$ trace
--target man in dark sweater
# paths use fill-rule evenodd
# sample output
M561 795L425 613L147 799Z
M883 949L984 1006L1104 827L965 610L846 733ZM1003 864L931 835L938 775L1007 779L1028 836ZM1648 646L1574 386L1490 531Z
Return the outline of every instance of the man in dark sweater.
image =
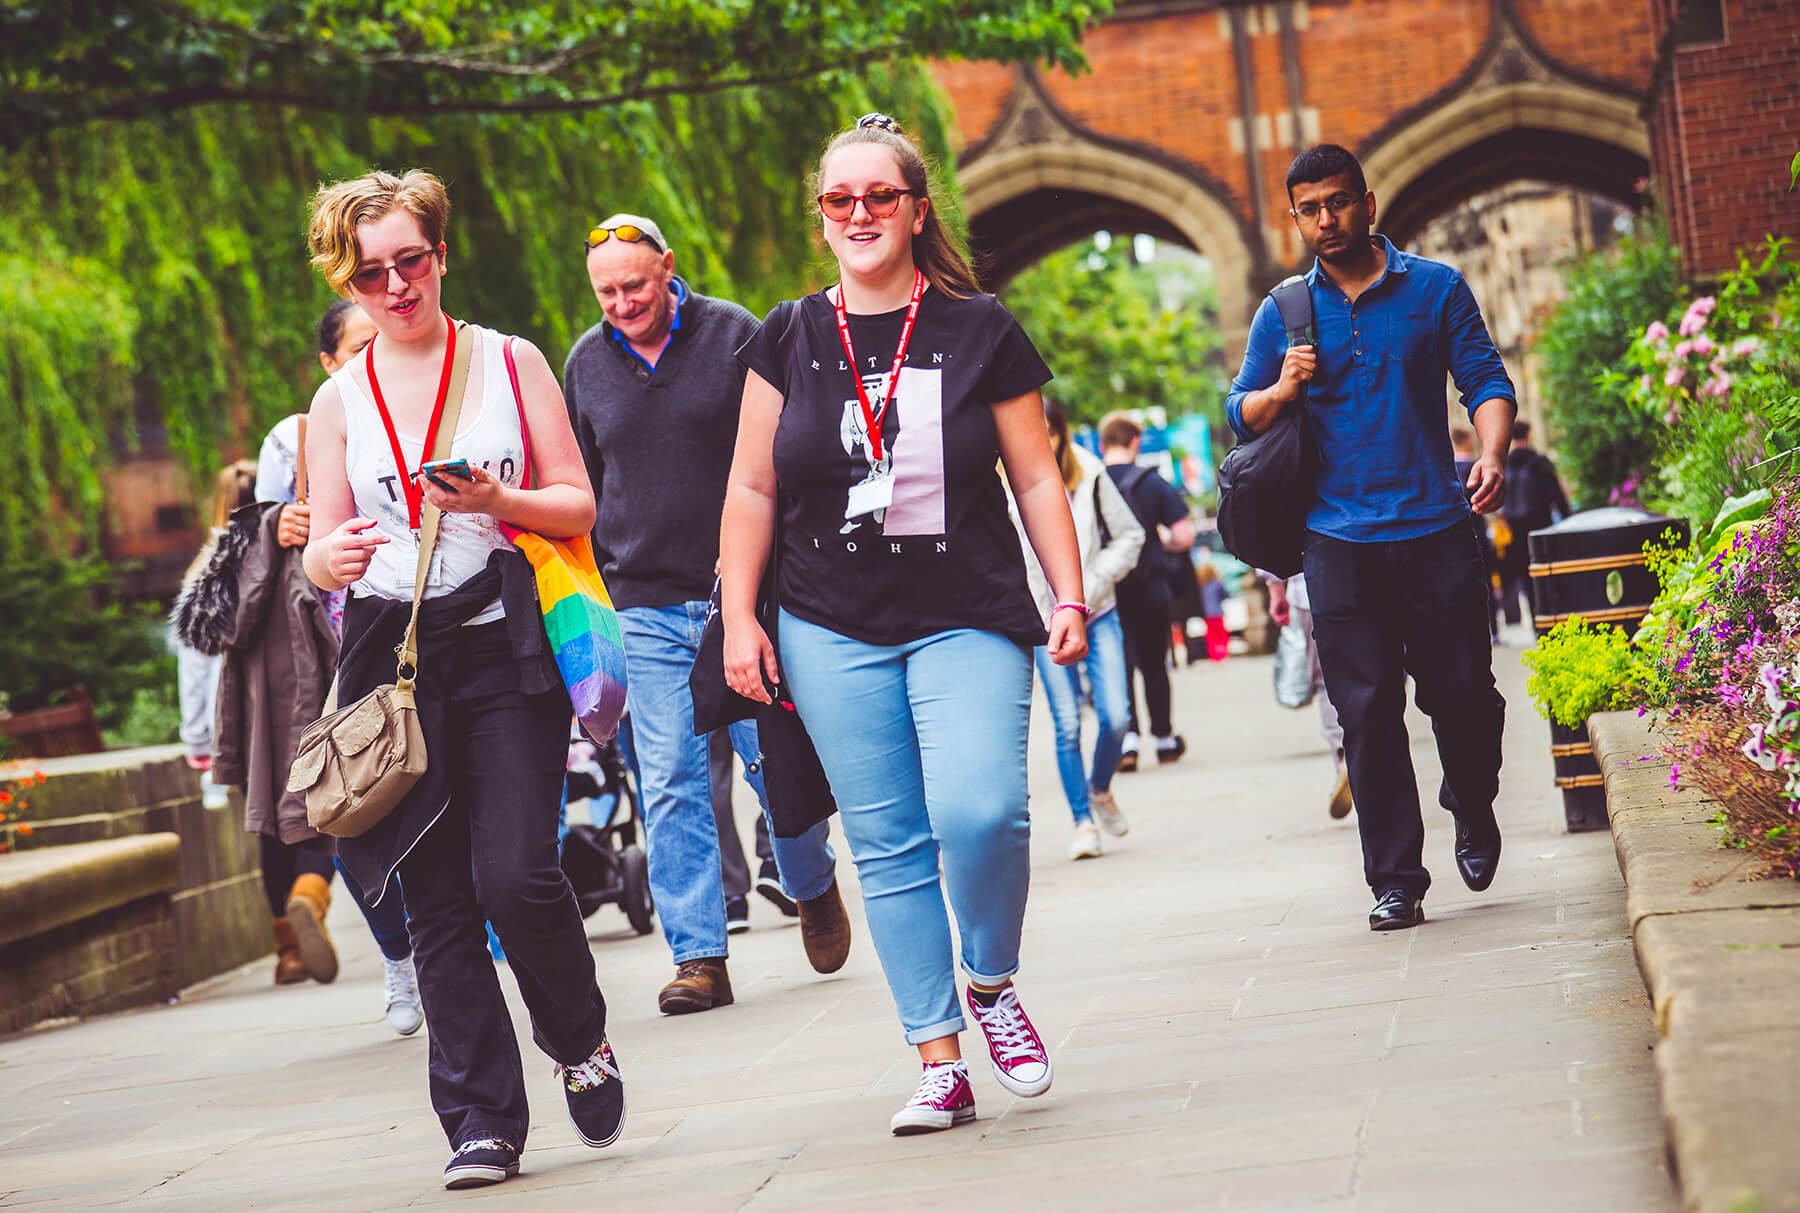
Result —
M627 660L628 709L639 770L652 894L676 965L675 979L660 992L660 1010L672 1014L709 1009L734 1001L726 967L727 929L719 837L714 823L708 737L695 737L690 679L718 559L719 522L735 442L744 377L734 353L759 327L752 315L734 303L699 295L674 274L674 257L653 221L620 213L588 233L587 270L605 319L581 337L566 359L564 391L596 497L595 554L620 618ZM847 958L850 929L835 879L835 861L823 823L798 840L774 840L781 887L799 905L804 946L815 970L832 972ZM754 721L731 725L731 739L766 810Z

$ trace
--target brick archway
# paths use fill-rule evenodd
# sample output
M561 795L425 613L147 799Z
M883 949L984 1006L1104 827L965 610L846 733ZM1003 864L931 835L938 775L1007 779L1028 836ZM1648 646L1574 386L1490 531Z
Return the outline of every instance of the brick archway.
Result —
M994 290L1046 253L1100 229L1143 232L1179 243L1209 257L1214 267L1227 348L1241 349L1255 301L1250 292L1254 258L1233 211L1195 182L1150 159L1087 142L1046 142L999 147L986 152L961 172L964 208L969 217L973 244L986 255L985 284Z
M1649 138L1635 103L1615 93L1566 81L1525 82L1474 89L1427 113L1358 153L1380 209L1379 226L1398 244L1408 243L1427 222L1474 194L1512 180L1535 178L1586 189L1634 206L1638 200L1637 183L1648 174Z

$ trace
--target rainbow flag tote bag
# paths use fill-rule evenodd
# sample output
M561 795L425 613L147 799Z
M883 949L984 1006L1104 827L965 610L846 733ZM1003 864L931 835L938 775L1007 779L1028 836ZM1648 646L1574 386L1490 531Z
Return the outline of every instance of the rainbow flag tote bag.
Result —
M505 532L534 567L546 636L583 731L599 745L610 741L616 733L626 705L626 665L620 623L595 562L589 536L557 540L501 524ZM513 349L513 337L504 342L505 360L519 411L524 460L522 484L531 485L529 440Z

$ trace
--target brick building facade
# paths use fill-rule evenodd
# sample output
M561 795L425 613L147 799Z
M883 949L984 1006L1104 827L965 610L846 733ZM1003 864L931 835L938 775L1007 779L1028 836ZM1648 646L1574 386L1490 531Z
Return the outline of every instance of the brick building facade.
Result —
M1800 150L1800 4L1793 0L1650 0L1657 49L1645 109L1651 135L1654 172L1675 240L1683 250L1684 269L1701 280L1734 268L1738 250L1758 244L1765 234L1800 236L1800 193L1788 193L1790 163Z

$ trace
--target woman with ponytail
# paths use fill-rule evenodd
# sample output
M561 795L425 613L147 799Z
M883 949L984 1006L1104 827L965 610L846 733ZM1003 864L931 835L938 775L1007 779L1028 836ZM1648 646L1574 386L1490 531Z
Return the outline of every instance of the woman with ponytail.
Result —
M974 1100L962 1054L955 967L965 970L968 1010L983 1031L996 1080L1015 1096L1041 1096L1051 1085L1051 1059L1013 990L1029 879L1026 749L1034 645L1065 666L1086 654L1084 580L1068 501L1047 437L1039 388L1052 376L1016 320L980 287L934 206L926 161L891 118L872 113L829 143L814 190L841 279L835 287L778 306L738 356L749 370L720 538L725 674L734 690L764 703L789 694L818 752L857 865L868 923L906 1035L925 1067L916 1094L889 1122L896 1135L941 1130L974 1118ZM1056 596L1047 632L1030 592L997 461L1015 492L1023 528ZM776 637L758 622L757 590L775 552ZM961 948L953 950L945 899L957 920Z

